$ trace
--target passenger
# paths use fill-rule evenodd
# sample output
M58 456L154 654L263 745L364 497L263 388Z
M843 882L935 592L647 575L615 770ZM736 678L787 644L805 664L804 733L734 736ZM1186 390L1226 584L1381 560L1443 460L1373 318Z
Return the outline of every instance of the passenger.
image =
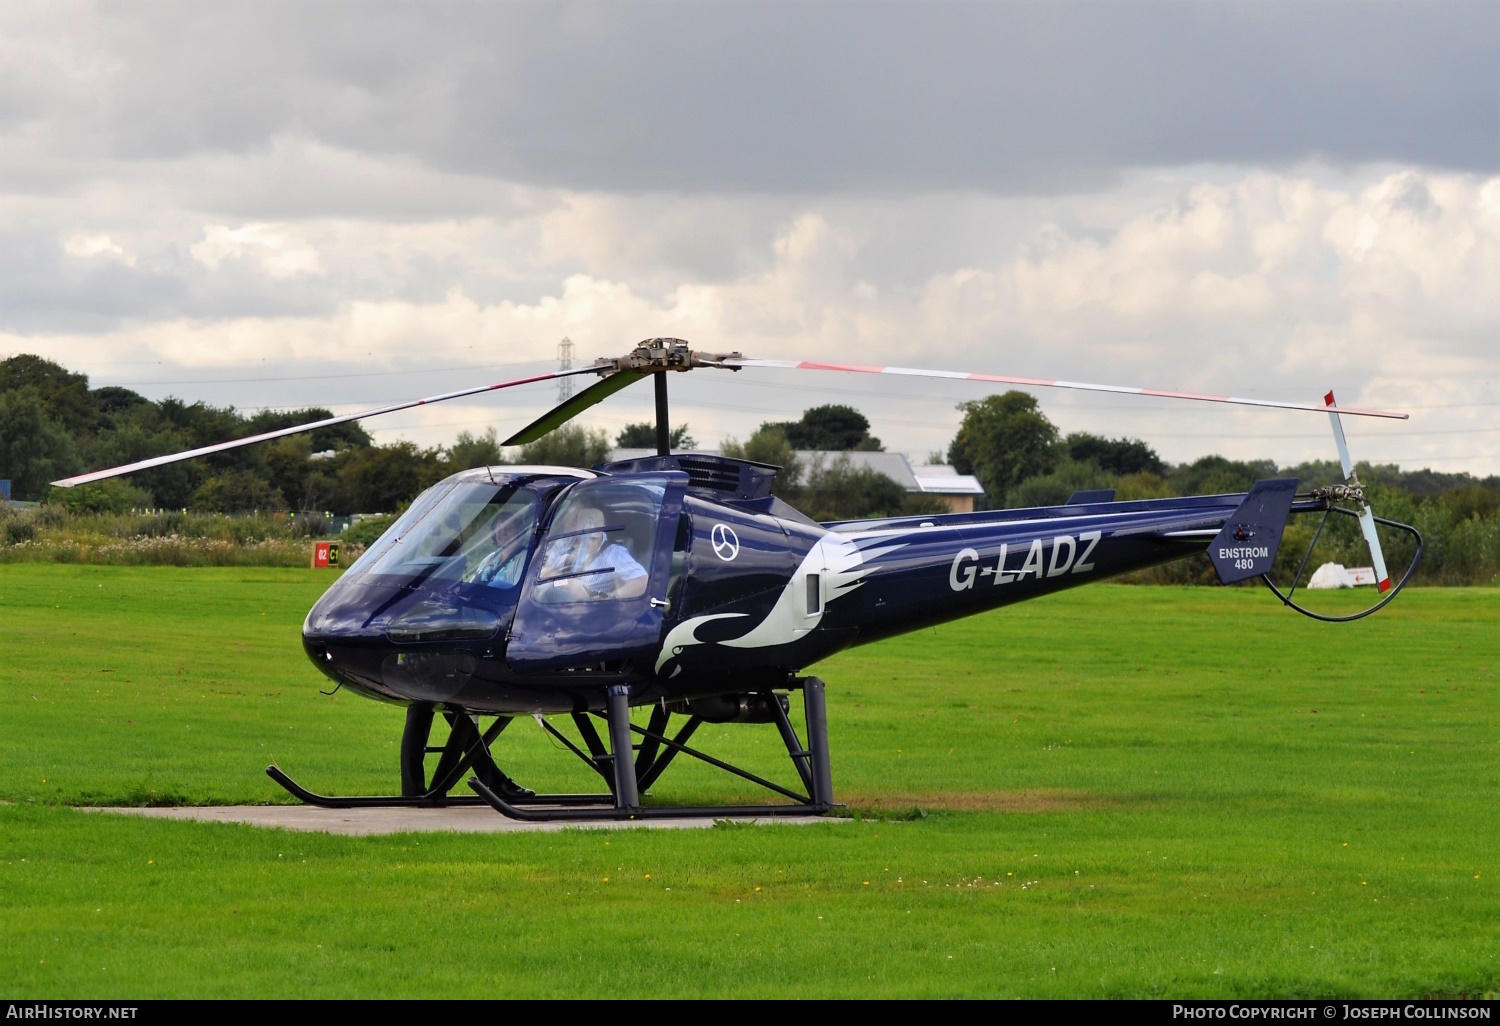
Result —
M559 525L563 534L573 534L549 546L540 575L540 579L563 577L550 585L549 601L577 601L612 598L638 598L646 592L648 573L623 544L607 541L604 513L594 506L579 505L569 510Z

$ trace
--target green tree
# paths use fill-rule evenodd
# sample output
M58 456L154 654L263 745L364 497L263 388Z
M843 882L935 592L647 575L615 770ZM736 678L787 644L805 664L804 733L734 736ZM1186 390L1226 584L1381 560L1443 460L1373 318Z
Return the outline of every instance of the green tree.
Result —
M327 510L338 495L339 485L330 459L313 459L313 439L307 435L292 435L266 444L262 456L265 477L270 487L284 496L290 508L304 512Z
M410 441L400 441L387 445L345 450L338 458L339 495L334 511L339 513L362 512L371 513L390 512L409 502L424 489L442 478L444 467L438 450L421 449Z
M573 467L587 469L607 461L611 448L608 436L602 429L586 429L580 425L570 424L558 428L534 442L521 446L519 460L523 464Z
M1449 511L1457 523L1473 518L1482 519L1492 517L1500 508L1500 495L1495 491L1476 485L1456 489L1441 496L1440 501Z
M461 432L447 451L446 465L450 473L481 467L497 465L503 462L495 428L490 426L485 433L476 437L468 431Z
M89 392L87 376L69 371L55 362L30 354L21 354L0 362L0 392L30 389L39 401L47 418L61 426L76 438L92 432L98 425L99 413Z
M192 509L205 512L238 513L259 510L265 511L286 509L286 501L280 492L274 489L259 475L243 470L230 470L211 477L195 491L192 500Z
M881 442L869 434L869 421L858 411L847 405L830 404L806 410L800 420L773 425L781 428L792 448L801 451L882 451Z
M132 390L118 386L107 386L90 391L96 408L104 423L112 423L114 416L143 405L149 405L150 401Z
M655 425L649 422L627 424L616 436L616 447L624 449L637 448L656 448ZM697 440L688 434L689 426L684 423L670 430L669 439L669 447L675 450L696 448Z
M782 425L765 422L743 445L733 438L724 441L720 449L725 456L781 467L773 486L773 494L789 502L795 503L799 494L798 490L802 469L800 462L788 441Z
M854 466L847 453L841 453L830 460L816 456L807 469L805 484L801 490L799 508L816 520L823 521L875 517L898 516L903 514L907 492L899 483L871 468Z
M1031 477L1011 489L1007 496L1007 505L1016 508L1026 508L1063 505L1076 491L1112 488L1117 487L1117 476L1101 470L1093 461L1083 462L1064 457L1047 474Z
M1125 438L1111 439L1085 432L1075 432L1068 435L1064 441L1068 456L1077 463L1093 463L1101 470L1114 475L1130 475L1140 473L1163 474L1165 466L1155 450L1142 440Z
M46 414L44 403L33 388L27 387L0 393L0 476L12 480L12 499L38 501L48 494L51 481L78 472L80 465L74 442L65 429Z
M154 456L170 453L193 447L188 435L166 424L155 404L148 404L120 410L111 416L112 424L92 439L88 465L97 468L117 466ZM158 507L180 509L187 507L195 490L209 475L202 461L183 461L133 475L132 484L151 492Z
M330 411L322 408L307 408L293 411L263 411L248 419L237 432L236 438L329 419L334 415ZM373 444L370 435L357 421L340 424L318 429L309 434L311 452L341 451L351 447L367 447Z
M1269 460L1251 461L1233 461L1215 454L1175 468L1168 477L1169 483L1177 495L1220 494L1248 491L1258 480L1277 477L1278 471L1275 463Z
M985 491L991 505L1006 502L1009 491L1026 479L1048 473L1058 462L1058 430L1039 409L1035 397L1023 392L1012 390L1005 393L959 404L964 416L957 434L949 448L949 461L959 473L976 475Z

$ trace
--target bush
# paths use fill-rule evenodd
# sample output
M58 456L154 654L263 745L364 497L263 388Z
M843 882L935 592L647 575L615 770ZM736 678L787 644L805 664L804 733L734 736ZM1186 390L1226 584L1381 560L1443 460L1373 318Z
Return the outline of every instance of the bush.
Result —
M13 545L32 540L36 532L35 516L26 512L14 512L0 507L0 545Z
M396 516L367 517L351 525L341 536L341 541L346 545L366 548L371 545L394 523Z
M150 513L74 513L61 506L50 505L27 511L0 510L0 562L54 562L135 565L220 566L305 566L309 557L309 535L324 532L321 520L294 521L281 514L236 517L176 512ZM351 562L364 549L360 541L345 541L346 559Z
M46 502L63 507L72 513L122 513L137 509L148 509L154 505L151 493L118 478L70 488L51 488Z

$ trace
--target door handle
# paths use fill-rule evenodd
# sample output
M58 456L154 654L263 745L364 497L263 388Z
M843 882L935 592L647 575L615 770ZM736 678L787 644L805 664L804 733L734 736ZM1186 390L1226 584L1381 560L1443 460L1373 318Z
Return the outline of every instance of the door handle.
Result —
M650 606L654 608L661 608L664 610L670 610L670 601L666 599L651 598L649 602Z

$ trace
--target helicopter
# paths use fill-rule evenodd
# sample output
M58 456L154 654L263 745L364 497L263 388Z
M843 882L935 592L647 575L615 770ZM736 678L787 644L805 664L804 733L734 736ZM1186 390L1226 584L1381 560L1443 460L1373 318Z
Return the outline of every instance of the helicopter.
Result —
M498 465L462 471L428 488L332 585L307 614L301 636L308 659L339 688L405 707L398 795L333 796L313 792L272 764L268 775L300 801L330 808L479 804L519 821L574 821L716 816L809 816L835 810L825 683L803 672L838 651L1205 552L1224 585L1260 578L1290 609L1327 622L1355 620L1388 605L1409 581L1422 552L1416 529L1374 515L1350 458L1341 416L1406 419L1406 414L1340 407L1330 391L1319 405L952 371L749 358L694 350L682 339L656 338L588 366L484 385L237 439L53 482L67 487L399 410L574 375L601 377L504 441L505 446L532 442L625 387L649 377L654 381L657 455L580 468ZM700 369L740 371L759 368L883 374L1108 392L1327 413L1346 483L1299 493L1297 478L1261 479L1246 492L1116 502L1113 490L1078 492L1060 506L817 523L772 493L779 467L742 459L669 450L668 374ZM1356 517L1374 563L1379 599L1358 613L1331 617L1305 608L1293 598L1309 557L1284 592L1269 577L1290 516L1322 513L1316 541L1331 514ZM523 787L502 770L496 753L499 734L526 715L603 779L599 793L544 793ZM774 724L801 785L800 791L715 757L689 743L702 724ZM679 756L698 760L767 789L787 801L706 807L657 803L650 789ZM1377 523L1415 537L1415 556L1397 583L1387 574ZM791 695L801 692L805 740L791 722ZM546 717L571 716L577 743ZM443 745L430 744L439 715L449 726ZM631 721L632 706L651 709L646 726ZM452 794L467 773L472 795Z

